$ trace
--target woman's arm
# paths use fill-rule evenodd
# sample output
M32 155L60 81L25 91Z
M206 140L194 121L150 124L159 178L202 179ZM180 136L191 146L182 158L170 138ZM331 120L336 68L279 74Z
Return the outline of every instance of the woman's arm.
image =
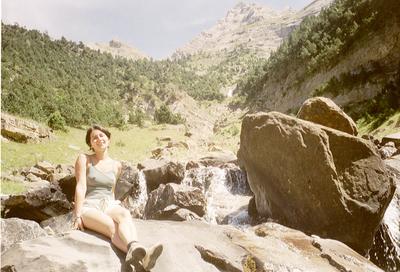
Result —
M85 197L87 187L86 178L86 172L87 158L85 154L80 154L82 155L79 155L75 164L76 187L75 194L74 203L75 201L74 212L75 219L74 222L74 227L82 230L83 229L82 218L81 219L82 208Z
M114 165L115 169L114 169L116 173L116 179L114 184L112 188L112 193L115 199L115 188L117 180L119 179L122 171L122 165L120 161L116 161L115 159L115 163Z

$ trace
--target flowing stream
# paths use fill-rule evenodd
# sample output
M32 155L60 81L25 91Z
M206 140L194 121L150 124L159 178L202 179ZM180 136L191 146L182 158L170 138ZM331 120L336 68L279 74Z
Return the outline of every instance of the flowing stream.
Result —
M239 168L200 167L186 171L184 180L183 181L184 184L202 189L207 201L207 209L206 214L204 217L207 222L214 224L229 224L237 226L248 224L250 219L247 210L247 206L251 196L250 190L248 187L245 175Z

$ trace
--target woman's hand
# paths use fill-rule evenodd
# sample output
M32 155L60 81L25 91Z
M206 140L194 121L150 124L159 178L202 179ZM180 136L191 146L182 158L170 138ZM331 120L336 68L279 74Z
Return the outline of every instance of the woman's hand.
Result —
M73 228L77 230L82 230L83 232L84 228L82 218L83 217L78 216L80 217L76 217L73 222Z

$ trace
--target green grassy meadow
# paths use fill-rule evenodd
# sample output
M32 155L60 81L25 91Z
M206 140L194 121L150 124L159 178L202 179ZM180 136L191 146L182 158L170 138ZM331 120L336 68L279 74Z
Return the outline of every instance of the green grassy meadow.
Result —
M39 161L48 161L52 163L59 163L74 164L78 154L89 152L89 149L85 142L86 129L68 128L69 132L64 132L56 131L54 139L50 141L36 144L32 143L26 144L11 142L2 142L1 149L1 169L2 173L7 172L27 166L32 166ZM152 125L146 128L142 128L132 125L125 130L119 130L115 128L110 128L111 138L110 156L115 159L128 161L135 163L150 157L153 149L160 146L165 146L166 144L159 141L157 138L170 137L172 140L179 141L185 140L184 131L183 126L163 125Z

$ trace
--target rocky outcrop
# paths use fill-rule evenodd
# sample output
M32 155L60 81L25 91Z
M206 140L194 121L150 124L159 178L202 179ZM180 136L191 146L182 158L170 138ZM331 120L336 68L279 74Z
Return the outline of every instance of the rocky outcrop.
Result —
M174 183L179 183L183 180L184 176L184 166L180 163L167 160L162 160L148 159L138 165L138 169L142 170L146 180L148 193L155 189L161 184L165 184L173 182Z
M109 53L115 57L117 56L122 57L133 60L144 59L148 59L148 56L136 48L135 48L120 41L113 39L115 40L112 40L107 43L98 43L100 42L92 43L87 43L86 45L90 48L94 50L100 50L100 52L105 52Z
M37 223L33 221L29 220L25 220L17 218L12 218L6 219L0 218L1 226L1 253L17 243L27 240L32 240L38 237L47 236L47 232Z
M9 218L14 217L31 220L38 222L45 220L51 217L57 216L66 213L72 209L72 205L68 200L65 194L62 193L60 188L57 184L47 183L41 187L35 188L21 194L17 195L2 196L1 201L1 214L2 218Z
M269 223L258 227L263 229L263 237L259 237L250 232L246 233L228 226L213 226L199 222L180 222L135 220L139 241L146 246L160 242L164 244L164 250L152 271L157 272L181 272L192 271L194 267L199 271L308 271L382 271L369 261L345 245L336 241L307 236L303 233L275 224ZM72 231L60 236L41 237L34 240L26 241L16 245L2 254L2 269L6 267L14 267L15 271L43 271L44 267L52 271L72 271L76 272L91 271L124 271L123 263L124 255L117 249L111 246L109 241L98 235L90 232Z
M2 112L1 117L1 135L11 140L22 143L35 143L51 139L52 135L52 130L49 128L41 126L34 122L25 120Z
M324 7L328 6L333 1L327 0L320 1L315 1L305 8L299 11L288 9L280 11L276 11L266 6L253 3L240 2L227 13L225 17L218 21L216 25L205 31L174 53L175 57L187 55L191 55L202 52L214 54L226 51L230 52L236 48L242 48L256 52L264 58L268 58L269 54L279 46L284 38L299 24L304 17L317 14Z
M306 100L301 107L297 115L297 119L298 118L318 124L338 130L354 135L358 134L356 125L354 121L341 109L331 100L329 98L321 97L315 97Z
M376 151L375 147L369 142L345 133L275 112L247 115L243 120L241 134L241 142L238 158L245 167L251 189L255 195L257 211L260 215L272 218L286 225L309 233L342 241L362 253L371 246L374 234L393 195L395 188L393 181L389 176L383 163Z
M145 217L149 219L167 219L171 217L179 208L188 210L196 214L201 217L205 214L206 202L202 190L192 187L185 185L181 185L170 183L166 185L160 185L157 190L152 191L146 204L145 211Z

